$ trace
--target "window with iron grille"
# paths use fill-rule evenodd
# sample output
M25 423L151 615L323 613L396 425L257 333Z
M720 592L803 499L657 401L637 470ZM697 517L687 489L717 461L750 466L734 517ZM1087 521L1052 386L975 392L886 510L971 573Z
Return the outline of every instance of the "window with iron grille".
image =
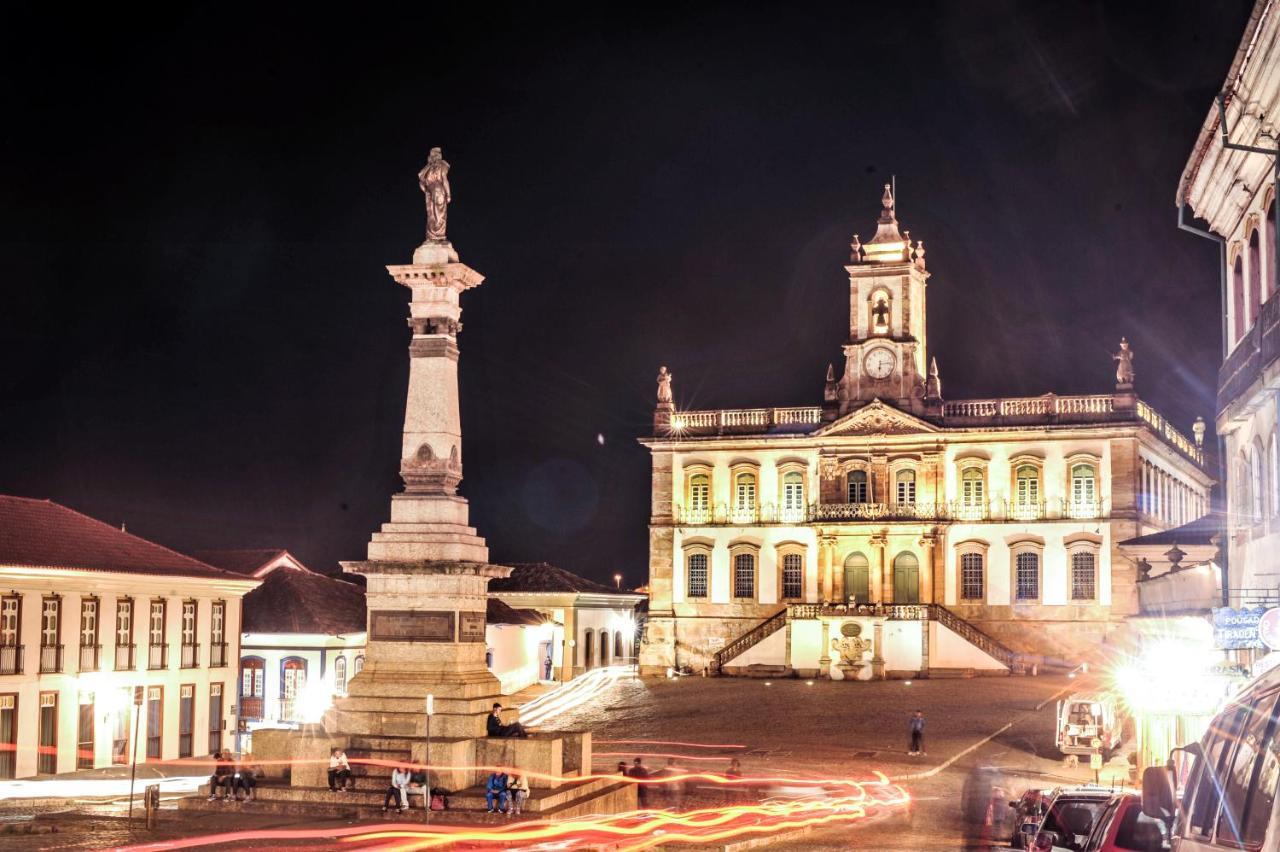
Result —
M868 477L866 471L857 470L847 473L847 487L848 503L866 503L869 499Z
M750 553L739 553L734 558L734 597L751 599L755 599L755 555Z
M708 594L708 555L704 553L690 553L687 558L688 582L688 598L705 598Z
M985 581L984 556L980 553L963 553L961 557L961 599L980 601L985 598Z
M788 599L800 599L803 595L803 575L804 567L802 554L790 553L783 556L782 583L782 597Z
M1017 554L1015 562L1016 574L1015 594L1018 601L1034 601L1040 598L1040 569L1039 556L1036 552L1025 551Z
M1096 559L1095 554L1089 551L1078 551L1072 555L1071 563L1072 567L1072 600L1094 600L1097 596L1097 582Z

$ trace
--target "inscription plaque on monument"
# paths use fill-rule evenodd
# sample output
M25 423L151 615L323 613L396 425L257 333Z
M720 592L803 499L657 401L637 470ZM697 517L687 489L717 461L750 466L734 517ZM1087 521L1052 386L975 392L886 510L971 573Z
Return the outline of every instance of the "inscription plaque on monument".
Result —
M486 626L486 614L482 612L460 612L458 642L484 642L486 638L485 630Z
M455 638L455 613L448 611L376 610L370 612L370 639L377 641L412 641L453 642Z

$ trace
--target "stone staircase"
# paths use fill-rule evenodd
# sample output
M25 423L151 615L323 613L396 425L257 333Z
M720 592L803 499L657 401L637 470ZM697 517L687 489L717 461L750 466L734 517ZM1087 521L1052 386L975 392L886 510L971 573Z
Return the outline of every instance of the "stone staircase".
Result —
M726 664L742 654L785 626L787 622L788 611L786 607L758 624L731 642L712 656L710 668L712 675L719 675Z

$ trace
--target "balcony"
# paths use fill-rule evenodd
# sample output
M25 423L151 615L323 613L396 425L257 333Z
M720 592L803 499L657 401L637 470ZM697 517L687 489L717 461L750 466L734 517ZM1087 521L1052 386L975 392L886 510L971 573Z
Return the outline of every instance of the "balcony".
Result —
M161 670L168 668L167 652L168 644L153 644L149 646L148 670Z
M674 506L674 523L686 526L751 526L769 524L797 525L815 523L877 521L924 521L991 522L1063 520L1081 520L1107 517L1108 507L1098 501L1073 501L1057 499L1037 502L1011 502L1000 500L978 503L967 501L898 503L894 502L827 503L811 504L801 509L766 504L752 509L739 509L722 504L712 508Z
M199 667L199 644L193 644L183 643L180 647L180 668L187 669Z
M0 675L14 675L23 673L23 655L24 645L2 645L0 649Z
M227 663L227 642L211 643L210 667L215 668L226 667Z
M101 645L81 645L79 653L79 672L95 672L99 670Z
M262 697L242 697L240 701L239 715L241 719L248 719L259 720L263 718L264 701Z
M41 645L40 650L39 673L60 673L63 668L63 645Z
M1280 299L1270 298L1262 306L1258 320L1219 368L1218 379L1217 408L1219 413L1223 412L1232 402L1246 393L1257 383L1261 382L1265 371L1280 355Z
M115 671L132 671L135 667L135 656L136 646L132 644L127 645L116 645L114 667Z

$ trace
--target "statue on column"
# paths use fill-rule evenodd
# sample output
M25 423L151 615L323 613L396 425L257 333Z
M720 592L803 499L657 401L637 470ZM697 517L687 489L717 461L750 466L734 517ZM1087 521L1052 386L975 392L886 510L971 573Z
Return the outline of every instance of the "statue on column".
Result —
M427 242L447 243L446 233L447 221L447 207L451 200L451 192L448 178L449 164L443 160L441 149L437 147L431 149L427 163L418 175L420 187L424 194L427 219L426 236Z
M673 402L671 386L672 377L666 366L661 366L657 379L658 384L657 391L657 402L660 404L669 404Z
M1135 374L1133 367L1133 354L1126 339L1122 337L1120 344L1120 351L1112 356L1117 363L1116 377L1118 385L1133 385Z

